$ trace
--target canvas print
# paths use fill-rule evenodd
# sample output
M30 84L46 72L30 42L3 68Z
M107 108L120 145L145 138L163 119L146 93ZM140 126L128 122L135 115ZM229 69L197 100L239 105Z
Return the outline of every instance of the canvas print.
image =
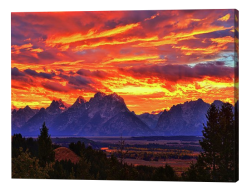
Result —
M11 144L12 178L37 179L125 180L170 181L238 182L238 153L239 81L239 42L238 11L233 9L219 9L215 10L170 10L114 11L42 12L11 12Z

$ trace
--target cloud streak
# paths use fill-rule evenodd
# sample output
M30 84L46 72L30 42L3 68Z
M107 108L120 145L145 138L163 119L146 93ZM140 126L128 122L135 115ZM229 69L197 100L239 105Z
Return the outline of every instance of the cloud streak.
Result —
M157 77L157 78L173 82L177 82L181 80L186 81L202 79L206 77L215 78L219 78L227 80L232 80L234 75L234 68L229 67L225 66L223 62L210 62L206 63L202 63L198 64L193 67L188 65L166 65L162 66L156 65L151 66L133 67L126 69L120 68L118 72L131 76L135 78L144 78Z
M29 75L34 77L38 77L48 79L52 79L55 75L55 73L47 73L41 72L37 73L35 70L27 69L23 71L25 72L25 73Z
M68 36L56 37L52 37L47 39L46 42L47 45L53 46L56 44L67 44L80 41L97 38L108 37L123 33L136 27L140 24L136 23L134 24L130 24L123 26L119 26L113 29L108 30L100 32L99 33L94 30L89 30L87 34L83 34L79 33L70 35Z
M97 91L109 93L116 92L124 97L127 105L136 112L160 110L188 99L193 100L200 98L207 102L217 99L230 102L234 102L234 81L238 80L235 59L238 55L238 26L236 20L238 16L236 10L166 10L144 11L117 11L73 12L34 12L26 13L16 12L11 14L11 44L12 104L18 108L28 105L34 108L39 108L49 103L52 97L61 98L68 104L72 104L77 97L81 95L88 99Z

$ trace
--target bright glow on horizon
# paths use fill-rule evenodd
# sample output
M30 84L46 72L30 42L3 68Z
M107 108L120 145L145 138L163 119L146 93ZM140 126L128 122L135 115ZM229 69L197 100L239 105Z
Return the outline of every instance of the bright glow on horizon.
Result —
M79 95L88 100L98 91L108 94L115 92L123 98L129 109L137 114L145 112L158 112L180 103L201 98L207 103L211 103L215 100L234 103L238 80L235 71L238 53L238 26L234 26L236 16L233 10L201 10L187 11L183 10L167 11L106 11L84 12L68 12L12 13L11 22L12 27L11 52L12 74L11 88L12 100L12 108L22 108L28 105L32 108L47 107L53 99L61 99L68 104L73 104Z

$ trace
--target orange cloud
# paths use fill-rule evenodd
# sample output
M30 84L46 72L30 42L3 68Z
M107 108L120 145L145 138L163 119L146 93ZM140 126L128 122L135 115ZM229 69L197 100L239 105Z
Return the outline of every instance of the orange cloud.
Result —
M133 56L118 58L114 58L109 60L103 63L106 64L118 62L136 61L141 61L155 59L159 59L159 56L157 55L142 55L138 56Z
M51 37L46 40L46 44L53 46L56 44L67 44L75 42L80 41L91 39L104 37L108 37L119 34L123 33L136 27L139 26L139 23L134 23L136 24L130 24L123 26L116 27L116 28L100 32L99 33L93 29L89 30L87 34L82 34L80 33L74 34L67 36L55 37Z
M37 49L31 49L30 51L39 53L44 51L44 50L40 48L35 48Z
M222 44L230 43L234 43L234 38L230 36L224 36L226 37L216 38L211 38L211 41L214 42Z
M21 49L25 49L30 48L33 46L30 42L29 44L24 44L20 46L16 45L12 45L11 48L12 48L12 52L11 53L19 54Z
M12 54L11 63L12 68L17 67L13 70L12 81L12 105L18 108L29 105L33 108L39 108L48 106L53 98L60 98L68 104L73 104L79 95L83 96L88 100L97 90L108 93L116 92L123 97L129 108L137 113L157 111L163 109L169 109L172 105L200 98L209 103L216 99L232 102L236 93L234 81L239 79L233 76L233 69L225 65L228 61L233 63L232 55L234 50L238 51L238 27L230 16L234 16L237 23L238 17L233 10L188 10L162 11L158 10L146 12L142 11L94 12L26 13L12 13L12 45L11 50ZM214 64L207 68L203 68L208 61ZM172 65L169 69L163 66ZM193 64L192 68L187 64ZM221 62L216 62L219 58Z
M157 14L150 17L151 18L147 18L143 21L145 21L151 20L157 17L158 15L159 17L159 13L157 13Z
M189 33L182 33L184 32L176 33L178 34L173 33L170 35L163 37L163 39L157 41L153 41L144 43L140 43L136 45L132 45L135 47L145 47L160 46L170 44L177 44L179 41L191 39L195 39L195 37L193 36L198 35L205 34L217 31L225 30L233 28L233 26L231 27L217 26L213 26L215 27L211 27L203 29L196 29Z
M213 54L217 53L222 50L226 50L228 47L223 45L225 44L223 43L219 45L213 45L203 48L192 48L185 46L173 46L173 48L176 48L181 50L186 55L191 55L195 53L204 54Z
M218 19L220 21L228 21L230 18L230 14L228 14Z
M95 43L91 44L87 44L78 46L76 46L76 48L72 50L75 51L80 51L86 49L94 48L99 46L110 45L111 45L128 44L134 42L149 42L154 40L158 40L158 37L156 36L152 36L154 37L142 38L128 38L122 41L116 41L118 40L110 41L102 41Z
M214 45L209 45L211 46L201 48L197 47L193 48L186 46L173 46L173 48L176 48L182 50L185 55L191 55L195 53L206 54L214 54L220 52L222 50L227 50L228 48L228 46L225 46L229 43L234 43L234 38L230 36L224 36L226 37L216 38L211 38L210 41L218 44Z

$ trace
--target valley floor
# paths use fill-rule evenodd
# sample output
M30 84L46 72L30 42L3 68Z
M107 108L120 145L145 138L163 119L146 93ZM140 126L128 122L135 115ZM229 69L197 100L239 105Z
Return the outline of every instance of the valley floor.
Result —
M156 167L164 166L167 164L171 166L175 171L178 176L180 176L182 172L186 171L192 162L195 163L201 149L199 143L199 137L182 137L184 136L176 137L166 137L166 139L163 137L121 137L112 137L88 137L84 138L90 140L90 145L93 144L94 148L99 149L106 153L107 157L110 157L113 153L117 158L124 157L124 162L134 165L134 166L141 165ZM121 151L121 142L123 142L123 146ZM65 141L68 138L64 138Z
M157 167L163 167L167 164L171 166L175 171L178 176L180 177L183 172L187 171L188 168L192 162L195 163L196 161L196 159L188 159L184 160L180 159L167 159L166 161L162 160L154 161L148 161L136 159L130 159L128 158L124 160L126 163L131 164L135 166L140 165L150 166Z

